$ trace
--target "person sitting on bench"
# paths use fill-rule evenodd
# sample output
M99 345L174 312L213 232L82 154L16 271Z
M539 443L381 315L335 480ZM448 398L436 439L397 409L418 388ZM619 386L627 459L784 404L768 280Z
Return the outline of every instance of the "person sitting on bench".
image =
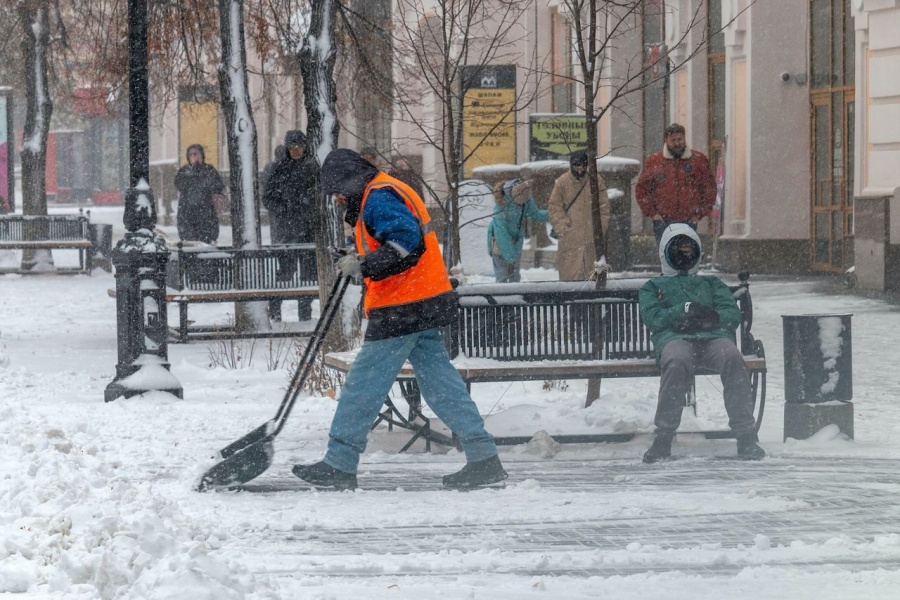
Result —
M672 224L663 232L659 246L662 275L646 282L638 292L641 318L650 330L661 373L661 378L655 422L656 436L652 445L643 456L643 463L653 463L670 458L672 442L680 422L685 398L698 367L720 373L724 391L724 402L729 421L729 426L736 436L738 457L747 460L761 460L766 454L758 444L749 372L742 355L735 343L735 330L740 324L741 314L728 287L718 277L697 275L701 254L701 242L695 231L686 224Z

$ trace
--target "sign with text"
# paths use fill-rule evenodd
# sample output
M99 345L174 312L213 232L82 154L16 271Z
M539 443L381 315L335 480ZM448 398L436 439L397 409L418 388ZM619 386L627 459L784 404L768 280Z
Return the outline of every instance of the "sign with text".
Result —
M536 114L530 116L529 125L530 157L531 161L560 159L568 160L570 154L577 150L587 150L587 132L584 115L572 114Z
M478 67L463 66L463 116L462 123L464 156L468 157L464 164L464 175L470 178L474 169L481 166L497 164L516 164L515 134L516 114L515 108L516 98L516 67L512 65L487 65Z

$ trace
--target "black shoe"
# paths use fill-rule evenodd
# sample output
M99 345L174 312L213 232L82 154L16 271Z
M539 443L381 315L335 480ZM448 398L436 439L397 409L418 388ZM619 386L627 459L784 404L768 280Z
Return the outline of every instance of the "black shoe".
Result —
M766 455L765 450L758 445L758 436L754 433L740 436L737 437L737 453L738 457L744 460L752 460L757 461L763 459Z
M643 454L643 462L647 464L655 463L667 459L671 457L671 448L674 436L673 434L657 434L650 448Z
M320 462L310 465L295 465L292 470L293 474L299 478L317 487L332 487L338 490L352 490L357 488L357 478L355 474L349 473L339 470L321 460Z
M468 489L493 484L507 479L508 475L504 469L498 456L494 456L480 461L467 463L460 471L443 477L443 487L455 489Z

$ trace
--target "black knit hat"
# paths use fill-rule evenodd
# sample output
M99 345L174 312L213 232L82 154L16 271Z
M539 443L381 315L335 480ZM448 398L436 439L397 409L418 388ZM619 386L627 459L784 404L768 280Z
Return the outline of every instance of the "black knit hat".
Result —
M570 166L587 166L589 161L587 151L583 150L578 150L570 153Z

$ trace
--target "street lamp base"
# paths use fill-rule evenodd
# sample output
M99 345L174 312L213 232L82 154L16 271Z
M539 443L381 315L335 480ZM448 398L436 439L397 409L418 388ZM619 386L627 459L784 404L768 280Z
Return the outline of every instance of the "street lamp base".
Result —
M179 399L183 399L183 389L179 387L168 388L164 389L140 390L124 386L117 381L112 381L106 388L104 392L104 402L110 402L120 398L129 398L138 395L150 392L163 392L171 394Z
M158 391L171 394L178 398L183 400L183 389L178 380L169 370L169 364L152 355L142 355L133 364L117 365L115 378L106 388L104 394L104 402L109 402L121 397L128 398L148 392Z

